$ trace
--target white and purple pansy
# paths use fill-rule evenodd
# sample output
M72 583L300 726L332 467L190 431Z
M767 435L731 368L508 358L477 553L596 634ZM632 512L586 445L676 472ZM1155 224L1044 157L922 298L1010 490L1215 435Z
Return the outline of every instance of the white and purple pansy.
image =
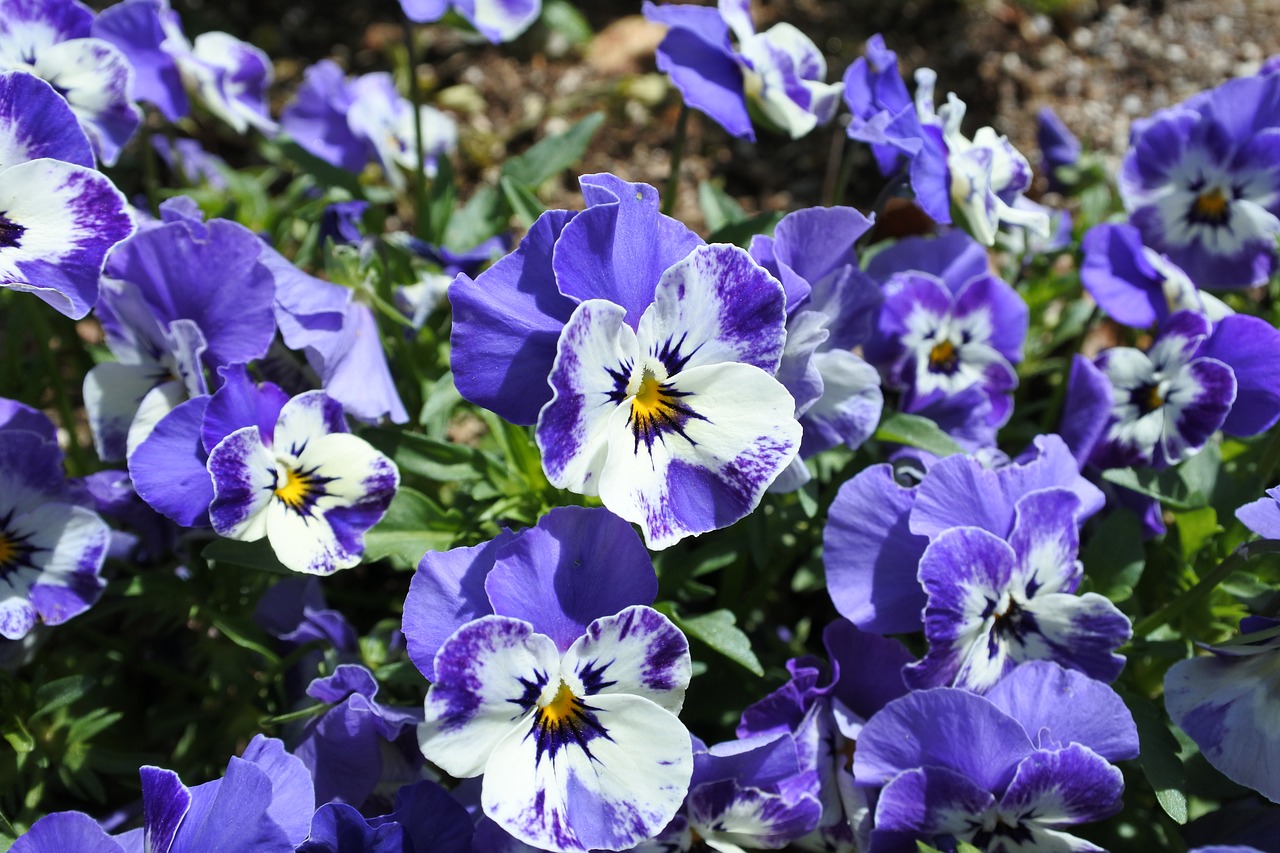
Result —
M734 136L755 140L753 117L796 140L831 120L837 110L843 83L826 83L826 61L811 40L792 25L782 22L761 33L756 33L747 0L719 0L717 9L693 6L644 4L643 12L647 19L671 27L657 50L658 68L667 73L687 104L711 117Z
M634 330L626 321L626 308L604 299L589 299L578 305L561 335L550 380L554 395L539 415L536 437L550 482L583 494L599 494L606 507L641 526L650 548L665 548L685 537L732 524L755 508L769 484L790 464L798 449L802 429L794 416L794 399L774 377L784 345L784 293L779 283L737 246L701 246L661 274L653 300Z
M1042 660L1017 669L984 697L950 687L919 690L895 700L869 720L860 735L853 761L856 784L879 789L869 847L877 853L916 853L919 841L930 844L965 841L988 853L1034 853L1046 850L1101 853L1101 849L1069 833L1072 826L1103 819L1121 810L1122 774L1111 762L1138 756L1137 730L1123 701L1106 685Z
M678 717L691 670L687 641L668 619L647 606L658 592L651 560L633 527L606 510L565 507L550 510L534 528L504 534L478 546L425 555L405 601L404 631L410 658L432 682L419 739L424 755L457 778L483 775L482 802L486 814L516 838L540 850L626 849L659 832L684 800L692 768L692 742Z
M223 536L249 542L267 538L280 561L291 570L315 574L327 574L359 564L364 552L363 534L381 519L399 485L399 473L393 462L348 430L340 404L320 390L300 394L283 405L273 426L250 425L231 432L209 451L207 466L214 487L208 515L215 531Z
M1163 468L1198 453L1218 429L1233 435L1252 436L1272 426L1280 416L1280 378L1272 368L1280 351L1280 332L1260 318L1230 314L1215 325L1202 314L1184 311L1170 315L1148 352L1120 346L1102 352L1092 364L1077 356L1068 388L1067 410L1083 413L1073 416L1070 430L1078 452L1099 468L1147 465Z
M0 0L0 70L26 70L48 81L66 101L90 139L98 159L108 166L115 163L121 149L134 133L141 119L141 113L133 102L133 69L123 53L108 41L90 37L94 15L90 9L75 0Z
M1075 594L1082 576L1076 518L1080 507L1079 498L1063 488L1034 491L1017 501L1015 522L1007 540L978 527L958 527L945 531L930 543L919 562L919 578L928 596L923 618L930 649L922 660L904 667L903 678L911 688L954 686L981 693L991 689L1006 673L1025 661L1046 659L1106 682L1116 679L1124 665L1124 658L1114 653L1131 635L1130 621L1106 598L1095 593Z
M110 529L94 511L75 504L62 468L63 457L57 445L41 433L28 430L20 423L0 429L0 636L10 640L22 639L38 623L57 625L87 610L99 597L106 584L99 576L110 541Z
M1168 256L1200 287L1240 287L1262 283L1276 268L1275 241L1280 232L1280 83L1280 74L1262 74L1230 81L1134 124L1130 147L1122 165L1118 181L1122 199L1145 244Z
M99 277L108 251L135 230L123 195L104 175L94 170L89 144L70 109L48 83L27 72L0 73L0 287L30 292L70 318L84 317L98 299Z
M1171 718L1198 746L1210 764L1236 783L1252 788L1273 802L1280 802L1280 778L1275 761L1280 747L1280 691L1274 675L1280 666L1280 639L1276 636L1280 621L1259 617L1247 617L1240 625L1241 636L1228 645L1208 647L1212 654L1178 662L1169 669L1164 680L1164 702Z

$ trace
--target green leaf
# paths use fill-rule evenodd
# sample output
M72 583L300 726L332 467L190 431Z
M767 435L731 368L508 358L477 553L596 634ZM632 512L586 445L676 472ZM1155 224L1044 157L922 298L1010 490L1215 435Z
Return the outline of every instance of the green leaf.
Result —
M1146 556L1142 538L1141 522L1132 512L1119 511L1108 514L1091 537L1082 554L1084 570L1095 591L1115 602L1121 602L1129 599L1145 568Z
M1218 524L1216 511L1211 505L1197 509L1175 514L1176 521L1183 558L1189 561L1205 547L1223 528Z
M698 191L699 204L707 223L708 232L717 232L728 226L745 220L747 215L737 201L726 193L719 185L704 181L699 184Z
M1138 731L1140 746L1139 763L1163 810L1178 824L1185 824L1188 819L1185 768L1178 754L1179 744L1170 731L1161 711L1151 700L1117 689L1132 714Z
M917 849L917 853L942 853L938 849L929 845L922 841L916 841Z
M968 842L958 840L956 849L957 853L983 853L983 851Z
M712 232L708 238L708 243L731 243L744 248L748 247L753 237L761 234L770 235L784 214L776 211L769 211L757 214L733 223L728 224Z
M931 420L921 416L902 413L893 413L882 420L874 436L878 440L911 446L944 457L963 452L957 443Z
M507 176L502 176L499 181L500 187L509 206L526 229L532 226L533 222L546 210L531 190Z
M751 648L748 636L736 626L734 614L726 609L690 617L680 617L671 602L661 602L654 607L669 617L685 634L698 640L758 676L763 676L764 670Z
M457 201L457 193L452 165L448 157L437 157L437 172L430 185L426 198L428 218L431 228L430 237L432 241L438 244L445 238L449 222Z
M220 537L202 548L201 555L208 563L227 563L287 576L294 576L295 573L283 565L276 556L268 539L264 537L254 542L246 542Z
M491 462L485 454L470 446L435 440L421 434L385 428L375 428L361 432L361 437L395 462L403 476L411 474L439 483L447 483L480 479L491 469Z
M447 512L439 505L423 494L411 488L401 487L393 499L384 518L365 535L365 559L372 562L386 557L397 569L415 569L426 552L447 550L458 535L461 522L461 514Z
M590 43L594 34L589 22L573 5L565 0L545 0L542 9L541 20L548 29L562 36L572 45L581 47Z
M267 638L264 632L249 619L221 614L210 614L210 623L232 642L241 648L257 653L271 663L279 662L279 656L267 644Z
M535 187L564 170L573 166L581 159L595 134L603 122L605 115L601 112L593 112L562 133L545 138L532 146L522 154L508 159L502 167L501 176L527 188Z
M13 842L18 836L17 832L3 813L0 813L0 842Z
M1183 511L1197 509L1207 506L1215 488L1221 461L1220 449L1212 443L1200 453L1175 468L1162 470L1122 468L1104 471L1102 475L1104 479L1157 500L1171 509Z
M29 718L33 720L38 717L71 704L85 695L95 685L96 680L91 677L83 675L71 675L42 685L35 693L34 702L37 710Z
M444 235L444 245L455 250L466 250L474 247L484 240L504 230L507 226L508 212L503 203L503 199L495 188L486 185L480 187L468 201L450 216Z

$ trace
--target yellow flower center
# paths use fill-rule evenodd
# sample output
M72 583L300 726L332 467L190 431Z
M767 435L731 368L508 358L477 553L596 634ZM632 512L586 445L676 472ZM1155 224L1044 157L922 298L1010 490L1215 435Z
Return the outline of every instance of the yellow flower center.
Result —
M11 538L4 533L0 531L0 568L4 568L9 564L16 561L18 550L16 545Z
M646 417L653 417L664 402L661 385L656 376L651 369L646 368L643 372L640 384L632 404L633 416Z
M273 492L274 496L291 509L304 514L321 491L315 477L312 473L299 471L290 466L284 465L285 473L284 482L277 485Z
M565 723L574 718L579 703L577 698L566 683L561 682L560 687L550 703L541 707L540 712L544 725L555 727Z
M956 346L947 338L932 347L929 356L929 368L934 372L954 373L958 364L958 354Z
M1221 223L1227 220L1229 200L1220 187L1216 187L1198 196L1194 203L1194 210L1198 219L1213 223Z

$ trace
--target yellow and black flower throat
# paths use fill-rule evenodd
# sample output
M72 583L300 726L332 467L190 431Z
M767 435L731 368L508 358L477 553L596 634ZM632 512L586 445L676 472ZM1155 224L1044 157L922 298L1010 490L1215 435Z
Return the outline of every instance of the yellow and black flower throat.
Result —
M9 528L13 513L11 511L0 518L0 581L6 578L13 572L22 568L36 568L32 558L39 551L43 550L29 543L29 534L16 534Z
M955 343L949 339L945 338L931 348L928 358L928 364L930 372L952 375L958 370L960 362L960 355L959 350Z
M1187 218L1190 223L1218 226L1228 225L1231 215L1231 202L1235 193L1225 192L1219 185L1209 189L1198 192L1187 214Z
M281 462L274 473L275 479L272 491L274 498L299 515L308 518L312 516L314 507L319 499L328 494L325 485L337 478L317 476L317 468L296 468L286 462Z

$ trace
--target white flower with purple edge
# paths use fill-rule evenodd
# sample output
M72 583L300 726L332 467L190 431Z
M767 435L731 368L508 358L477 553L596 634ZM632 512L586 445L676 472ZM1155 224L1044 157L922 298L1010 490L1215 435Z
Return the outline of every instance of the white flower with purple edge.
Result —
M87 610L98 598L106 584L99 576L110 540L110 529L94 511L74 504L62 466L62 454L56 444L18 424L0 429L0 636L10 640L22 639L38 623L57 625Z
M94 169L89 143L67 104L48 83L29 73L18 72L0 73L0 286L32 293L62 313L76 319L84 316L96 302L104 259L113 246L134 232L124 197L110 180Z
M580 303L562 333L550 381L555 394L539 415L536 437L550 482L583 494L599 494L606 507L643 528L648 546L662 549L685 537L728 525L755 509L765 490L797 453L801 431L792 397L774 377L785 341L782 286L736 246L717 245L698 248L661 274L653 301L634 330L626 323L624 307L599 298Z
M401 0L402 9L409 20L420 23L438 21L452 8L493 44L513 40L526 30L537 18L541 11L541 0Z
M958 527L943 532L928 545L920 561L919 578L928 596L923 618L930 650L922 660L904 667L904 681L913 688L955 686L981 693L991 689L1006 673L1027 660L1049 659L1103 681L1113 681L1123 668L1124 658L1114 653L1131 635L1130 621L1106 598L1096 593L1074 594L1082 579L1082 567L1076 556L1079 544L1076 519L1081 503L1071 491L1056 488L1034 491L1017 501L1015 522L1007 541L979 527Z
M209 507L209 518L218 535L249 542L267 538L280 561L291 570L322 575L359 564L364 552L363 534L382 518L400 482L396 466L362 439L348 433L341 405L320 390L302 393L283 405L273 429L266 435L259 426L245 426L227 435L209 452L208 469L213 482L213 499Z
M141 112L133 103L133 70L123 53L106 40L90 37L94 14L89 8L74 0L0 0L0 70L22 70L31 72L51 83L66 100L92 142L95 153L104 164L112 166L141 121Z
M632 527L606 510L563 507L547 512L533 529L504 533L481 545L424 555L405 603L404 631L411 660L432 681L419 740L425 756L456 777L484 775L481 799L486 814L519 840L544 851L623 850L659 832L683 802L693 765L691 737L677 717L691 673L687 640L669 620L647 606L657 593L657 581L647 552Z

